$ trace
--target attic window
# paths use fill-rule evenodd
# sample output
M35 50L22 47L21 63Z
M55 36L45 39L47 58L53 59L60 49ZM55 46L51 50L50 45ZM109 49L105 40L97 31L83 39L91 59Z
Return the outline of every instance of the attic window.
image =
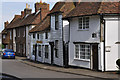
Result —
M89 17L80 17L78 21L79 21L79 24L78 29L81 30L88 30L89 28Z

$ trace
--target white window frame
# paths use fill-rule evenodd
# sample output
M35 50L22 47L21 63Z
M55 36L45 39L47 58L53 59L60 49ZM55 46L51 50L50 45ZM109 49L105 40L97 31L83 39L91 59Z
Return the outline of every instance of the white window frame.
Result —
M78 18L78 30L89 30L89 27L90 27L90 17L88 17L86 16L86 17L80 17ZM88 20L87 19L88 18ZM80 20L80 19L82 19ZM82 21L80 22L80 21ZM81 25L81 26L80 26Z
M42 57L42 45L38 45L38 55L39 57ZM40 54L39 51L41 52L41 55L39 55Z
M48 59L49 59L49 45L46 45L45 46L45 58ZM48 51L46 50L46 46L48 47ZM47 57L46 58L46 56L47 56Z
M74 53L74 59L79 60L90 61L91 51L90 44L84 44L80 43L82 44L75 44L74 47L75 52ZM76 58L76 45L79 46L79 48L78 46L79 50L78 53L79 51L79 56L80 57ZM84 49L85 51L85 56L84 54L85 58L82 58L81 57L81 51L82 53L81 49ZM82 45L85 45L85 49L83 48L81 48ZM89 56L89 59L88 59L85 57ZM89 46L89 48L86 48L86 46ZM89 52L86 51L89 49ZM89 53L89 55L86 54Z

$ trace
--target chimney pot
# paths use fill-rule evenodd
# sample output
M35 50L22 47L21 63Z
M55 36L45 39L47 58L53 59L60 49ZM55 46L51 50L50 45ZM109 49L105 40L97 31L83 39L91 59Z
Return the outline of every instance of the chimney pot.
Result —
M24 16L24 11L21 11L21 18L25 17Z
M7 20L5 23L4 21L4 28L6 28L9 23Z

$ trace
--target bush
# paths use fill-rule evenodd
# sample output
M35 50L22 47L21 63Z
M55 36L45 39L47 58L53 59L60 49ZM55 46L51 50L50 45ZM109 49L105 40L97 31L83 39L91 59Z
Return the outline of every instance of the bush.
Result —
M120 68L120 60L119 58L116 62L117 66L118 64L119 70Z

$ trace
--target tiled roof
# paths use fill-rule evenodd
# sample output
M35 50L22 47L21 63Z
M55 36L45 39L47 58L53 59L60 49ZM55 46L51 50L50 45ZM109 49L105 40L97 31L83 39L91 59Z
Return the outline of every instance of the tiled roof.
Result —
M6 29L2 30L1 34L2 33L3 34L7 34L7 32Z
M62 12L62 15L65 16L73 9L75 8L75 6L73 2L57 2L50 12L49 14L55 13L58 12Z
M32 33L33 32L43 31L50 28L50 16L46 16L43 20L32 29L30 31L28 31Z
M15 20L15 21L10 23L7 27L7 29L19 27L27 25L29 25L34 24L32 25L37 24L40 22L40 18L38 17L39 13L38 14L34 13L29 15L24 18L19 18ZM38 20L38 18L39 18L39 19Z
M73 9L75 8L75 6L73 2L57 2L50 12L49 13L48 15L55 13L60 12L62 12L62 15L65 16ZM45 29L50 27L50 18L51 17L47 16L45 19L36 26L31 30L29 31L31 32L35 32L42 31L47 30Z
M105 13L109 14L114 13L119 13L118 9L119 11L118 7L119 9L119 2L80 2L78 6L75 8L66 16L63 18L75 17L85 15L89 15L96 14Z

